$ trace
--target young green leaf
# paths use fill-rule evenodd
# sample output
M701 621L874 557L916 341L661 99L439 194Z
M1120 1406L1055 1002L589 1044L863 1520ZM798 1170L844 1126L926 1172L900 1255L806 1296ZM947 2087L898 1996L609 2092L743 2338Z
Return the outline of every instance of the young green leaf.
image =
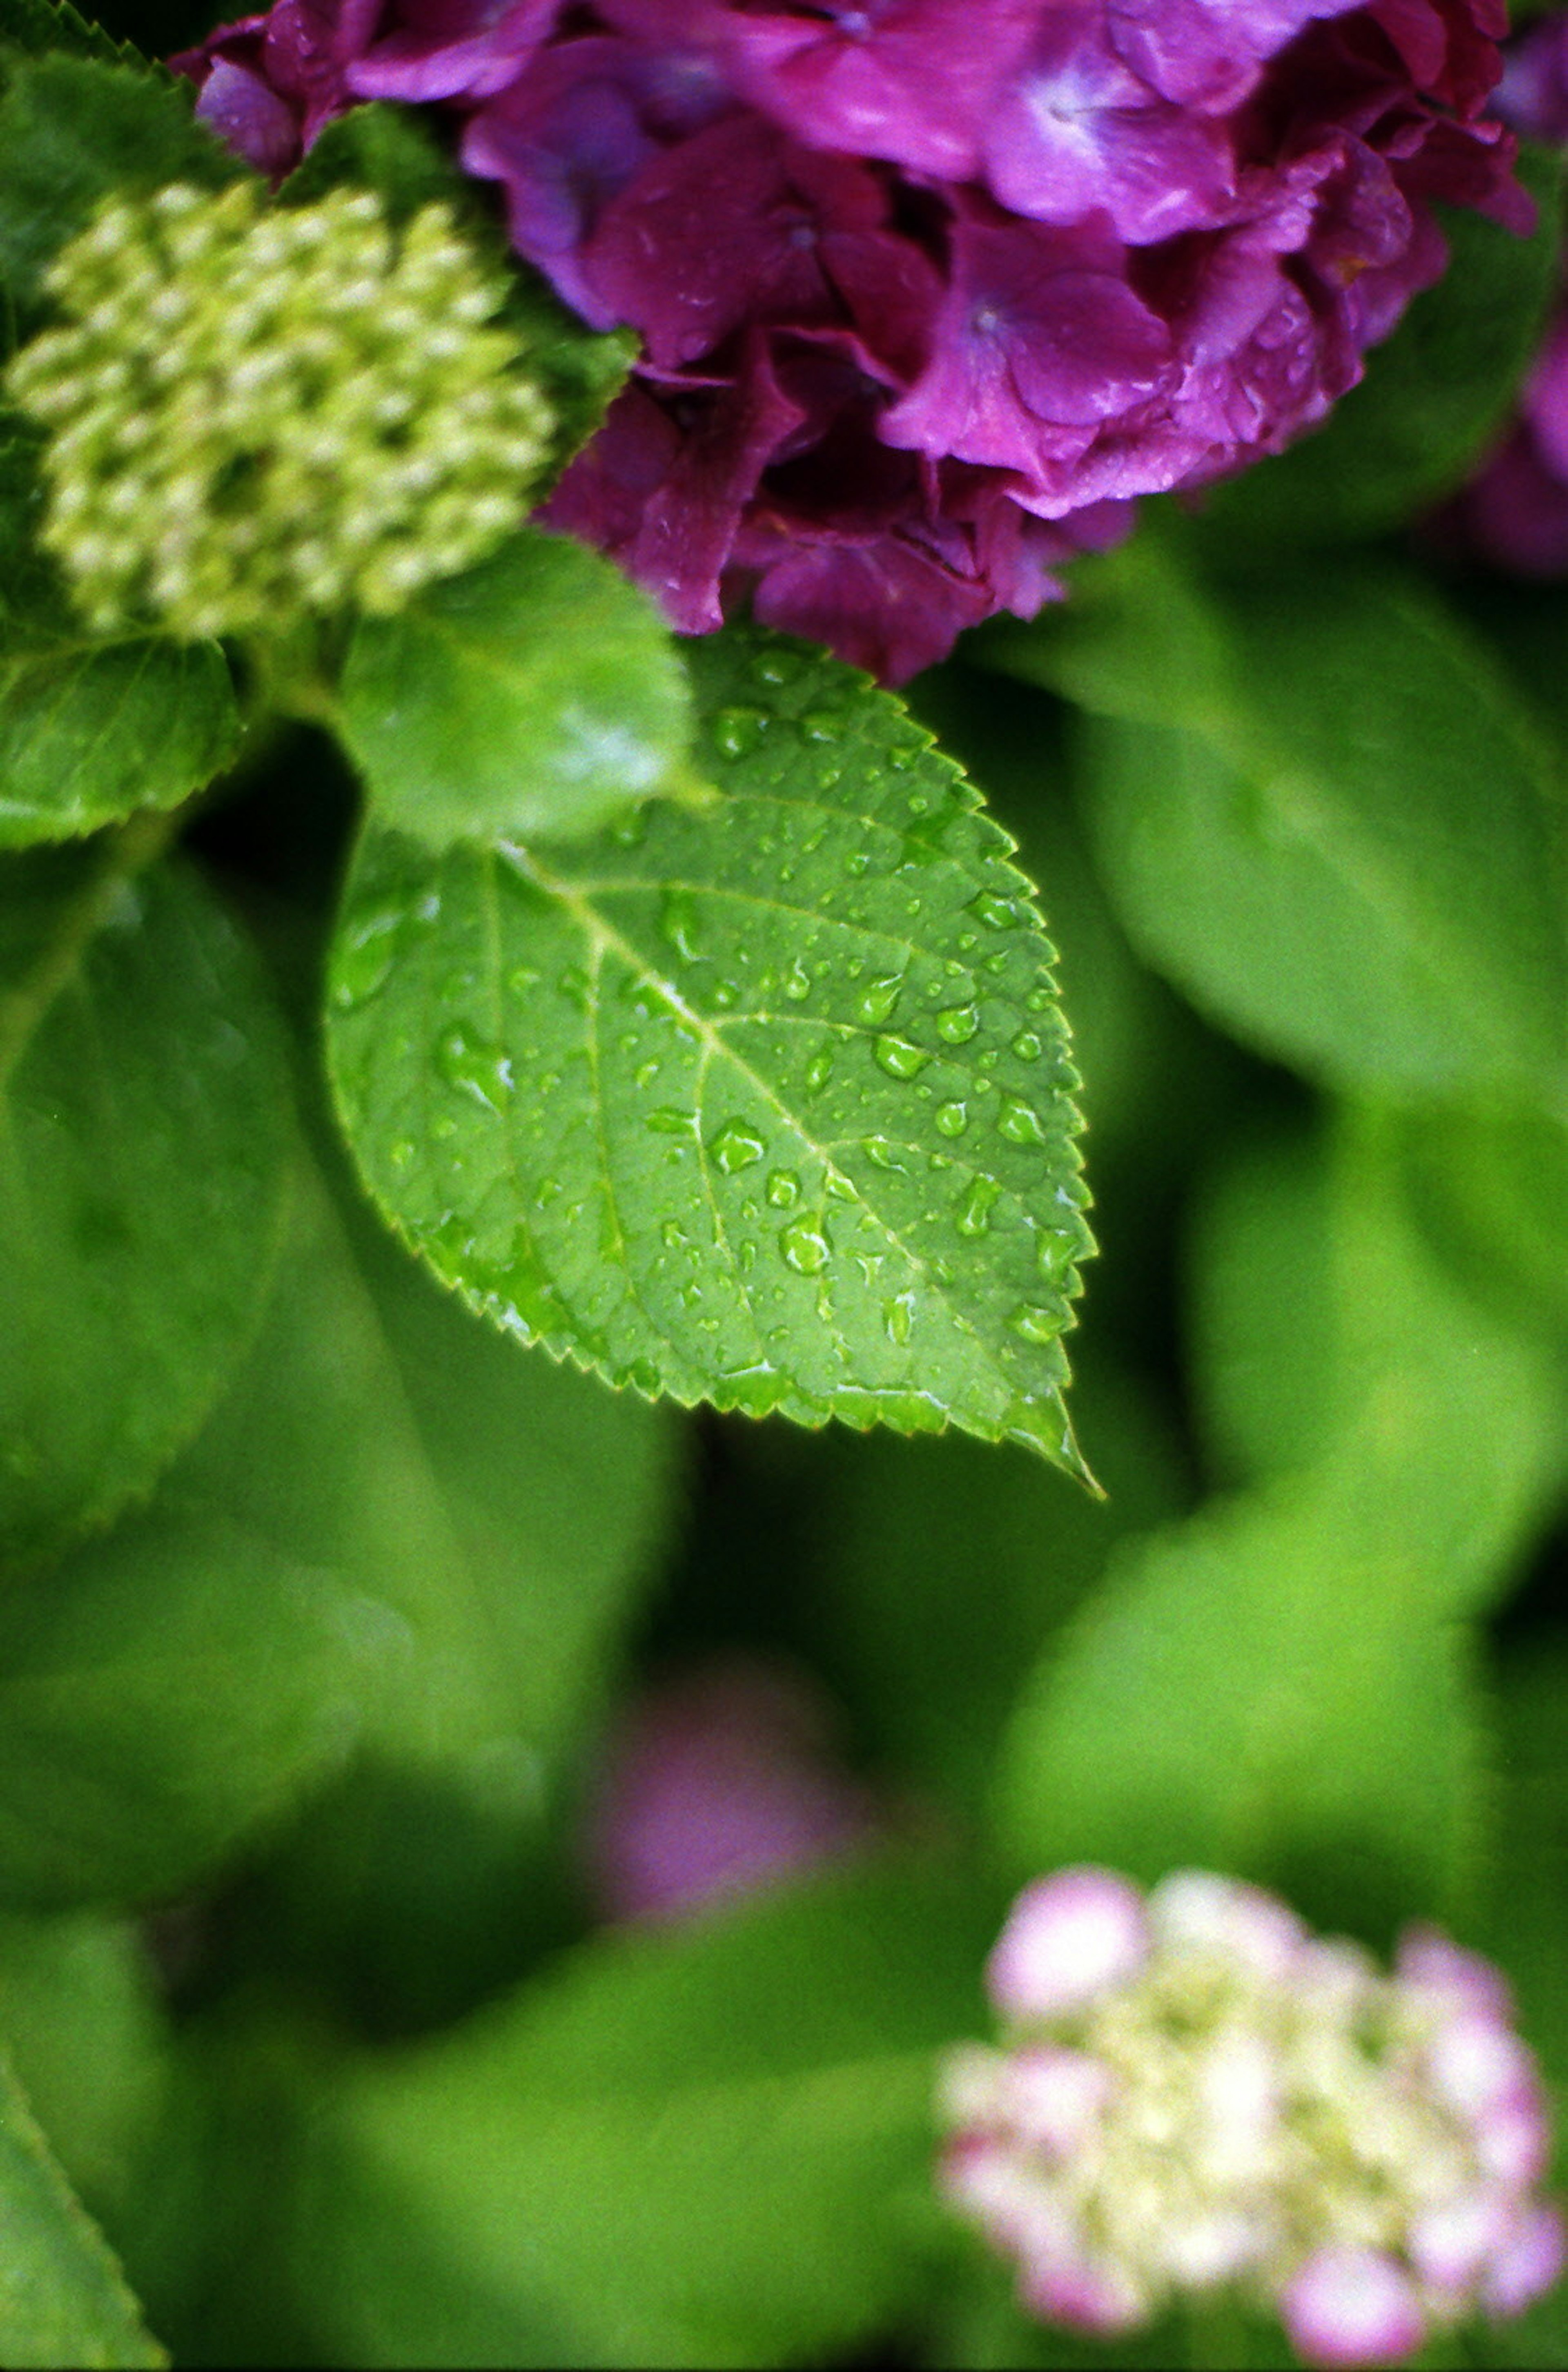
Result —
M173 866L140 866L162 825L157 818L132 825L107 847L32 852L0 869L0 1543L6 1562L33 1560L145 1491L196 1428L242 1354L266 1290L284 1203L288 1085L273 1014L253 955L196 877Z
M1085 1250L1070 1063L1047 942L1005 837L896 702L834 661L758 634L731 632L691 648L710 761L728 796L702 814L659 801L596 843L543 856L509 843L433 860L407 838L372 827L356 859L333 959L331 1058L348 1136L376 1197L441 1275L501 1325L625 1385L753 1413L1011 1436L1080 1471L1061 1398L1067 1367L1061 1343Z
M324 2121L319 2181L302 2203L307 2269L337 2359L450 2362L454 2329L482 2361L721 2366L835 2361L887 2323L919 2286L922 2254L939 2228L929 2180L935 2051L979 2023L978 1976L990 1923L958 1887L912 1862L869 1863L667 1934L601 1937L530 1987L425 2047L365 2065Z
M73 611L58 574L34 541L42 498L31 441L14 436L0 445L0 848L75 837L142 808L169 808L206 784L234 758L239 740L238 713L226 661L215 643L177 644L151 634L91 636Z
M20 2372L72 2365L135 2372L166 2365L168 2358L146 2332L133 2297L103 2238L77 2203L8 2067L0 2060L0 2361Z
M132 2193L162 2104L168 2070L168 2020L155 1963L138 1923L88 1912L56 1916L10 1913L0 1918L0 2041L64 2170L92 2213L118 2214Z
M566 539L525 529L476 568L427 587L394 617L361 619L350 646L339 696L343 738L365 774L379 820L439 849L459 841L583 839L659 790L680 765L691 732L687 680L669 633L651 601L598 553Z
M176 180L220 189L249 170L193 118L194 90L189 84L93 57L55 53L18 63L0 61L4 92L0 99L0 289L29 326L42 303L41 275L55 253L87 226L99 204L111 194L149 192Z

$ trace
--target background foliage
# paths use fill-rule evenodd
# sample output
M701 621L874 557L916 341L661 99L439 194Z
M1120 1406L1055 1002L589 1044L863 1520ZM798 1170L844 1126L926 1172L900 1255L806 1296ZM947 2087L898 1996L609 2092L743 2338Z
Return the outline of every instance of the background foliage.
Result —
M1533 242L1480 224L1325 432L1191 510L1160 506L1037 625L989 628L912 694L939 746L832 663L733 634L679 662L604 564L529 544L355 643L336 721L371 790L371 824L338 745L305 725L246 756L173 849L164 814L236 756L235 686L217 649L91 645L25 566L34 459L20 438L0 452L0 2357L8 2364L205 2362L1086 2365L1101 2352L1024 2325L998 2273L940 2220L928 2183L934 2054L982 2025L979 1966L1013 1889L1056 1861L1219 1866L1283 1888L1314 1921L1384 1944L1404 1916L1440 1917L1504 1960L1554 2086L1568 2085L1568 1639L1563 1608L1568 1348L1568 589L1504 587L1447 558L1423 522L1504 415L1558 272L1554 169ZM883 1838L838 1866L682 1925L629 1933L595 1922L582 1834L609 1719L642 1676L737 1644L805 1665L842 1708L845 1753L883 1805ZM110 54L26 62L29 9L6 0L0 123L0 275L12 334L33 301L41 197L193 169L180 126L155 134ZM513 861L412 837L421 737L460 737L482 669L507 735L477 750L469 829L525 777L550 846ZM630 828L562 742L562 713L589 695L632 714L672 798ZM1074 1422L1103 1501L1063 1474L1060 1327L1086 1243L1068 1105L1080 1095L1098 1252L1072 1346ZM389 186L424 169L369 117L313 166ZM1568 2365L1568 2309L1550 2300L1466 2360ZM495 618L543 575L554 633L494 679ZM571 1308L551 1306L517 1212L583 1255ZM516 1043L475 1022L471 982L488 968L527 997ZM616 358L563 336L556 366L589 421ZM156 52L202 29L178 0L108 18ZM609 1244L583 1225L601 1171L626 1220ZM1187 2335L1163 2331L1139 2360L1187 2363ZM415 726L388 734L388 684L409 689Z

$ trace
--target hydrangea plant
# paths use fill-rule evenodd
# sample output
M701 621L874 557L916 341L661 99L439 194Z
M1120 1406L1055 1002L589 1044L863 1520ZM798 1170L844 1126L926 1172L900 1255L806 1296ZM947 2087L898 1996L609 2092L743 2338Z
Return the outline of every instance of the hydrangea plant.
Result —
M1562 1520L1568 1473L1568 730L1554 504L1564 21L1511 36L1496 0L288 0L229 25L198 4L0 0L0 2363L1191 2365L1568 2362L1550 2103L1567 2074Z

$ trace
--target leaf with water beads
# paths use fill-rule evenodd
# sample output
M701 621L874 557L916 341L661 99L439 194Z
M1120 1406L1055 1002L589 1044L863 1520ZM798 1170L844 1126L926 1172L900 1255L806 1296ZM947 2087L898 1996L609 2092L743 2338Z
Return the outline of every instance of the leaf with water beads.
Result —
M497 1322L625 1386L747 1412L1016 1437L1081 1473L1063 1405L1064 1331L1086 1251L1072 1069L1048 943L1006 838L898 702L833 659L753 631L733 631L691 646L703 728L694 762L713 770L726 796L703 813L656 801L627 825L546 856L506 843L436 855L374 823L358 851L333 955L330 1041L337 1095L351 1142L374 1195L438 1273Z

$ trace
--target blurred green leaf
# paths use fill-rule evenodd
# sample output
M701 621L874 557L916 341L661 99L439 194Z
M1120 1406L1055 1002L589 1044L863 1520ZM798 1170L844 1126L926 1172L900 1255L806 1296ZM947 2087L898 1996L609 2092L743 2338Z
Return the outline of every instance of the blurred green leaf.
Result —
M0 2361L23 2372L25 2367L157 2367L168 2360L144 2329L138 2310L104 2241L75 2200L8 2069L0 2061Z
M877 2331L912 2294L938 2222L929 2180L934 2051L978 2020L977 1976L985 1936L966 1897L903 1860L858 1866L666 1933L610 1935L582 1948L540 1982L427 2048L364 2067L326 2124L319 2178L301 2206L311 2288L339 2355L383 2363L544 2362L564 2352L576 2363L697 2366L818 2361Z
M35 326L42 302L41 275L55 254L87 224L101 203L112 195L148 193L177 180L215 190L249 174L249 169L194 119L195 87L158 72L59 52L29 60L0 53L0 294L9 297L25 326Z
M981 1800L1018 1683L1054 1630L1093 1587L1118 1540L1179 1514L1187 1495L1178 1447L1156 1402L1130 1378L1086 1355L1075 1385L1075 1408L1088 1456L1109 1495L1097 1503L1027 1454L948 1436L935 1442L878 1438L840 1445L816 1504L822 1598L816 1629L829 1667L866 1716L872 1738L896 1777L971 1808Z
M144 808L169 808L211 780L233 759L239 742L239 718L227 663L216 643L180 644L148 634L90 637L75 617L56 572L34 543L43 499L32 443L15 437L0 443L0 848L75 837Z
M0 2040L68 2180L100 2215L124 2205L162 2100L168 2069L168 2035L156 1994L153 1968L141 1934L133 1924L89 1912L47 1917L12 1913L0 1916Z
M372 830L358 853L334 951L331 1064L350 1143L379 1203L444 1277L506 1330L640 1390L763 1413L1017 1437L1074 1471L1061 1341L1085 1250L1070 1065L1046 941L1006 839L896 702L834 660L761 634L733 631L692 645L691 661L726 797L701 815L656 801L629 827L546 861L514 847L432 860L403 837Z
M142 867L164 827L145 818L109 843L9 859L0 875L0 1559L31 1562L145 1492L196 1429L242 1356L267 1290L285 1202L288 1087L277 1021L254 954L199 878L174 862Z
M1326 423L1283 452L1211 491L1198 520L1201 539L1231 562L1246 558L1275 570L1297 550L1376 535L1403 524L1462 483L1504 422L1537 351L1557 285L1564 163L1559 152L1525 145L1518 176L1538 203L1537 228L1526 238L1468 209L1445 214L1450 261L1435 285L1415 298L1395 333L1367 355L1365 378L1334 406Z
M481 565L424 589L393 618L362 618L351 642L340 694L341 728L382 822L438 849L459 841L584 839L674 783L691 733L688 683L670 633L649 599L598 554L566 539L525 529Z
M1568 1350L1568 1122L1542 1115L1447 1111L1407 1116L1398 1144L1414 1213L1435 1248L1452 1262L1469 1289L1516 1325L1545 1331Z
M1224 1475L1248 1481L1342 1451L1381 1474L1389 1528L1428 1543L1474 1605L1504 1583L1562 1478L1568 1440L1563 1370L1534 1331L1477 1299L1434 1252L1411 1217L1403 1166L1412 1134L1429 1139L1433 1170L1464 1157L1464 1128L1366 1114L1331 1129L1297 1130L1246 1145L1219 1170L1200 1203L1192 1263L1194 1366L1199 1412Z
M1224 1028L1330 1085L1412 1099L1495 1096L1560 1112L1568 1108L1568 936L1563 930L1565 839L1562 789L1529 716L1487 651L1412 576L1380 566L1320 563L1228 589L1198 576L1157 535L1091 580L1079 619L1006 630L985 645L998 663L1060 688L1098 713L1083 736L1085 785L1100 869L1134 944Z
M1146 1880L1182 1864L1223 1870L1277 1886L1316 1922L1385 1932L1398 1917L1461 1909L1477 1873L1487 1762L1468 1634L1449 1615L1449 1576L1386 1522L1383 1497L1370 1475L1348 1460L1283 1479L1249 1497L1212 1504L1188 1523L1122 1550L1099 1591L1044 1657L1022 1700L1001 1765L995 1801L1002 1846L1020 1878L1080 1859L1106 1863Z
M37 56L58 51L96 57L110 63L134 63L122 45L116 43L99 26L88 22L72 6L56 0L0 0L0 45Z
M173 1892L220 1862L340 1761L354 1732L354 1646L324 1576L282 1560L265 1541L204 1511L184 1511L168 1492L157 1507L80 1551L49 1578L13 1587L0 1601L0 1901L43 1907L86 1901L135 1901Z

